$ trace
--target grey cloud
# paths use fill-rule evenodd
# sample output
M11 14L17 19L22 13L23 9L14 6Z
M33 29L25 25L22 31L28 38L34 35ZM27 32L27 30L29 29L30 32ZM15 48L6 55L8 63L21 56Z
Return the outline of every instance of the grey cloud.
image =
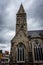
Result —
M27 12L28 18L28 22L29 24L31 21L29 22L30 19L32 19L32 22L33 23L34 23L34 24L32 24L31 25L31 26L30 26L31 28L32 29L33 28L38 29L43 29L43 0L32 0L32 2L30 6L28 4ZM36 23L40 26L36 27L38 26L35 27L34 25L36 25L35 22ZM33 20L34 18L35 21L33 22ZM31 27L32 26L32 25L34 26L32 27ZM29 26L28 25L28 27L29 27Z
M1 38L0 36L0 42L1 44L5 44L9 43L9 39L3 37Z
M0 38L0 43L5 44L6 42L6 40L4 38ZM7 42L8 42L9 41L7 41Z
M6 48L6 46L0 46L0 48Z
M10 44L11 38L12 37L11 31L13 33L13 30L15 31L15 23L14 20L15 20L15 17L14 14L12 15L11 13L15 10L9 9L15 6L14 5L13 6L10 4L10 2L9 2L10 0L2 0L0 1L0 44L3 44L3 45L5 44L7 45ZM4 46L0 46L0 48L4 48ZM8 8L8 11L6 10ZM12 6L12 7L11 6ZM12 10L12 11L11 10ZM15 13L15 12L14 12ZM11 14L11 15L10 14ZM10 35L11 34L11 35Z
M21 3L22 2L27 13L27 15L28 17L27 16L28 22L27 20L28 24L28 30L32 29L30 30L35 29L40 29L38 28L43 29L43 0L26 0L28 1L24 0L18 0L20 1L16 0L0 0L0 43L3 44L7 44L5 45L12 44L10 42L11 38L15 35L14 34L16 27L15 28L16 24L16 14L18 10ZM32 19L32 20L31 21L31 19Z
M3 13L5 14L1 14L4 16L0 17L1 18L0 21L0 29L7 28L5 29L15 30L15 23L13 15L12 16L11 18L8 14L7 16L5 12ZM8 18L9 16L10 18Z
M43 19L43 0L34 0L30 7L29 7L28 11L28 15L33 18L42 19Z
M15 31L10 30L10 29L5 28L1 30L0 33L0 43L5 44L9 43L8 44L10 43L13 36L14 34L15 36Z
M13 7L15 6L13 4L15 4L12 2L11 3L9 1L11 1L11 0L0 0L0 43L1 44L0 47L1 49L3 49L3 50L9 50L10 47L9 46L10 46L11 37L14 35L14 32L15 32L15 9ZM6 48L5 44L8 45ZM14 30L14 32L13 31ZM13 9L12 9L13 8ZM8 44L9 44L9 45Z

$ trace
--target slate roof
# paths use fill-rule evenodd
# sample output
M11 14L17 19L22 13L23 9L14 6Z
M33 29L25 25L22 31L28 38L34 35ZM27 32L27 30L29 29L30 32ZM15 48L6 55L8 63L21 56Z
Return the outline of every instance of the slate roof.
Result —
M39 37L43 36L43 30L31 30L33 31L28 31L28 37Z

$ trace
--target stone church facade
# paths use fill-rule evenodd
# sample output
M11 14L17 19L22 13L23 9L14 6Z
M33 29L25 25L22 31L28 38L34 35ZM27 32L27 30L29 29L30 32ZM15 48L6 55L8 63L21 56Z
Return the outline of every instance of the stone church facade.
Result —
M27 31L27 24L26 17L26 13L22 5L21 5L16 15L17 16L16 19L16 34L12 40L11 41L11 46L10 59L10 65L43 65L43 30L38 30L40 31L36 30L38 31Z

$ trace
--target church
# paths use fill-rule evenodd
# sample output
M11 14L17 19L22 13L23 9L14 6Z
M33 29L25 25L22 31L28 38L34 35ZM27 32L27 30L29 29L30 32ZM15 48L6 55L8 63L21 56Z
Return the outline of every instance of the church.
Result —
M27 24L26 17L27 19L26 14L26 13L24 9L22 3L16 15L16 33L12 40L11 41L11 45L10 58L10 65L43 65L43 30L27 31Z

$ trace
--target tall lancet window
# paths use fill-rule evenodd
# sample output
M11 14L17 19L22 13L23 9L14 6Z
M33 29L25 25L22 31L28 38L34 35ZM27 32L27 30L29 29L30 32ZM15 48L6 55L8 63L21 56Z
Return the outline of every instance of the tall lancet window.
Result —
M42 55L43 53L42 52L42 48L40 44L39 44L37 40L36 41L36 46L34 48L34 56L36 61L42 61L43 59Z
M24 61L24 45L21 43L19 43L18 47L17 56L17 60L20 61Z

